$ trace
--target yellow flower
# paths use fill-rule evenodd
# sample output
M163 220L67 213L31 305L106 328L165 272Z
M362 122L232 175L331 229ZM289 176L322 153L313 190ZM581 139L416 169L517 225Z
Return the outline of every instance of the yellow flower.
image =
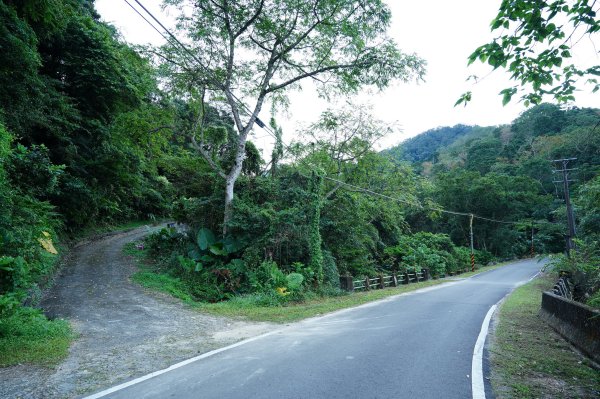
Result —
M43 237L37 239L41 246L48 252L52 254L58 254L58 252L54 246L52 240L51 236L48 232L44 231L42 233Z
M288 292L286 287L279 287L275 289L277 291L279 295L284 296L291 294Z

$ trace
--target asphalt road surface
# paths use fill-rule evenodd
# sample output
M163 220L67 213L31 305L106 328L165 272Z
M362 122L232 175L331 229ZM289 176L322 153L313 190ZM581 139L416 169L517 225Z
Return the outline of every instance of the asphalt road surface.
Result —
M491 307L519 284L527 281L539 271L541 264L534 260L527 260L459 281L293 324L278 331L204 357L116 391L101 393L95 397L130 398L278 398L472 398L471 372L474 348L485 317ZM484 355L484 376L488 372Z

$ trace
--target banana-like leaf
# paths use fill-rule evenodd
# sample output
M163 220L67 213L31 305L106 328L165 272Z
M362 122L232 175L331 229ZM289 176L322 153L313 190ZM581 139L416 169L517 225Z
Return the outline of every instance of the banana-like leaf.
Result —
M214 245L212 245L209 247L209 251L215 255L224 256L228 255L228 253L226 249L222 248L222 246L218 244Z
M198 231L197 238L197 243L199 247L201 250L205 250L209 248L211 246L215 244L216 240L214 235L210 230L206 228L203 228Z

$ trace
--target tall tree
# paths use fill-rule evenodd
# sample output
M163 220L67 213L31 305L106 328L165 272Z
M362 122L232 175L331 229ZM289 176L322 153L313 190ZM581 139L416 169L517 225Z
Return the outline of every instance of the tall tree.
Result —
M416 56L403 54L386 34L391 15L389 9L382 0L230 0L166 0L166 4L177 5L183 14L180 25L189 39L188 49L193 55L193 61L188 53L174 47L162 49L159 54L165 61L175 86L186 89L186 95L197 97L202 105L207 101L221 101L233 118L237 135L234 151L235 159L230 169L225 170L203 149L207 125L202 110L198 114L198 121L192 140L194 146L225 181L224 234L231 218L235 184L242 170L246 141L267 99L274 96L283 97L289 89L298 88L302 81L312 79L323 93L353 93L363 86L385 87L394 79L408 80L423 77L425 62ZM250 108L243 105L234 94L234 90L244 98L253 100ZM193 10L191 15L185 15L187 10Z

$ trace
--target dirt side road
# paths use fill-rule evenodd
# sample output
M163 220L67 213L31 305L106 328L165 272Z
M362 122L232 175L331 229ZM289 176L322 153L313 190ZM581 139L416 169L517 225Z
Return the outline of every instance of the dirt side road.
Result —
M124 244L141 238L149 232L148 226L106 237L76 247L53 287L45 295L42 305L48 316L69 319L78 336L66 360L53 369L23 365L0 369L0 398L71 398L81 396L166 367L176 362L272 329L273 325L265 323L250 323L202 314L189 308L169 297L147 292L142 288L130 282L129 277L135 270L135 264L121 253Z

